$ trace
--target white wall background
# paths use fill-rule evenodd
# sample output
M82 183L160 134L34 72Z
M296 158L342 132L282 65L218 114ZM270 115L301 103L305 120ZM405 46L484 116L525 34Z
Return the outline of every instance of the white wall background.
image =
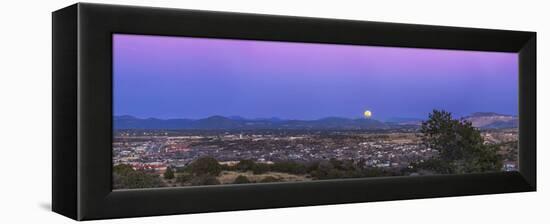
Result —
M436 0L428 1L419 0L383 1L352 1L248 0L231 0L169 1L165 0L117 1L96 1L92 2L242 12L393 22L538 31L538 150L539 192L385 202L246 211L96 221L102 223L256 223L274 224L300 222L305 223L523 223L543 223L550 220L547 207L550 197L549 181L550 147L549 135L550 119L544 115L550 114L550 83L548 58L550 53L550 25L544 21L550 19L548 15L550 7L543 1L516 1L496 0L480 1L462 0L453 2ZM0 218L0 223L69 223L71 220L49 211L51 202L51 77L51 12L74 3L74 1L51 0L47 1L2 1L0 13Z

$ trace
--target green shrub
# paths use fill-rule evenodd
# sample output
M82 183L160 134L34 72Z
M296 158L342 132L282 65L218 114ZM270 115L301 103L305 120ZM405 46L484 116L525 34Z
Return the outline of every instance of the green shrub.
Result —
M113 167L113 188L118 189L146 188L152 188L163 187L165 186L158 175L150 174L146 173L142 171L133 170L132 166L125 164L121 164Z
M334 172L333 171L331 171L335 169L333 165L334 164L329 161L321 161L315 164L318 166L310 168L312 171L310 173L314 178L319 179L328 179L330 175L329 176L329 172L332 176Z
M123 175L129 173L134 172L134 170L131 165L125 164L120 164L113 167L113 173L120 174L118 175Z
M183 184L184 183L185 183L191 180L193 177L192 175L184 173L183 173L176 175L176 181Z
M252 169L253 173L256 174L263 174L269 171L270 170L270 166L268 164L262 163L256 163L256 164Z
M271 165L271 171L287 173L296 174L305 174L307 170L305 165L303 164L291 161L284 161L282 162L278 162Z
M253 160L247 159L243 160L240 160L238 164L236 165L236 169L240 171L251 171L256 165L256 164Z
M167 167L163 175L164 178L169 180L174 178L174 173L171 167Z
M413 168L411 168L411 171L417 172L432 171L436 173L445 174L449 174L453 173L454 168L453 167L450 163L440 159L436 158L431 158L433 159L429 159L422 162L412 163L409 165Z
M197 176L191 179L190 183L194 186L209 185L217 185L221 184L219 180L216 177L207 175L202 175L204 176Z
M250 181L246 176L240 175L234 180L234 182L232 183L237 184L243 184L250 183Z
M205 175L214 176L218 176L222 170L222 166L219 164L217 160L211 157L202 157L194 161L186 167L186 171L194 175L195 176L201 176Z

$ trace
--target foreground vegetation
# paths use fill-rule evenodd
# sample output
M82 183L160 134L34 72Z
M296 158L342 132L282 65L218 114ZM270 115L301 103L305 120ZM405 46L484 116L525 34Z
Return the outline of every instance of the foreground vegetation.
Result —
M114 166L114 176L115 188L144 188L174 186L185 186L216 185L224 183L236 184L255 183L268 183L272 182L314 180L367 177L388 176L400 175L402 173L395 170L362 167L358 165L359 163L349 160L338 160L334 159L323 161L319 161L308 163L304 163L289 161L273 163L274 164L258 163L252 160L242 160L234 166L222 165L214 158L210 157L203 157L196 160L184 168L168 168L162 176L141 171L134 170L128 165L123 164ZM227 177L233 177L233 181L227 181Z
M121 189L144 188L161 187L165 187L165 185L162 181L160 177L157 175L150 174L143 171L138 171L133 169L130 165L125 164L121 164L113 167L113 189Z

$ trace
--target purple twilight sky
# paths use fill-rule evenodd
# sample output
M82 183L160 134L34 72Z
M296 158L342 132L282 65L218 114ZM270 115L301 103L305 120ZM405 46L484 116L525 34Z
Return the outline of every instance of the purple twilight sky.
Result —
M403 118L425 118L432 109L444 109L458 116L464 116L474 112L493 112L516 115L518 110L518 58L516 53L486 52L383 47L260 41L133 35L114 34L113 39L113 60L114 115L131 115L144 118L203 118L215 115L255 118L277 117L287 119L315 119L332 116L355 118L361 117L365 110L372 110L374 119Z

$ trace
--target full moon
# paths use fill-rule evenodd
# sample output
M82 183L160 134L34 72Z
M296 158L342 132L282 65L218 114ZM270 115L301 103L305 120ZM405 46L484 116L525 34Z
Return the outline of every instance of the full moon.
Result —
M370 118L372 115L371 111L367 110L364 112L365 119L366 118Z

